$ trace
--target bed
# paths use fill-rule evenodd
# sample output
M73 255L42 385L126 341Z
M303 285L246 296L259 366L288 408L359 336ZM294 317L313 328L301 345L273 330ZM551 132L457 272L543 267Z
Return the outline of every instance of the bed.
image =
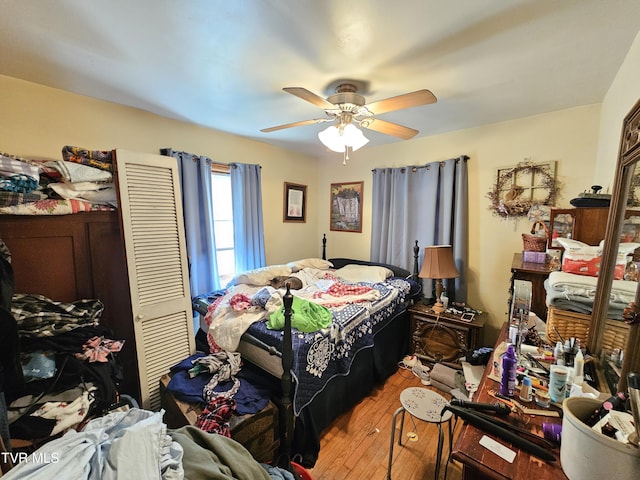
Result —
M243 274L223 290L194 298L194 309L203 315L209 325L208 343L210 348L231 348L240 352L244 360L262 369L275 379L281 379L283 330L270 328L273 308L265 303L265 309L234 315L229 306L233 299L248 302L260 294L281 295L284 290L271 286L273 279L299 278L304 287L292 290L299 311L307 311L315 320L328 310L332 316L322 329L307 328L306 319L297 324L294 313L292 336L293 411L295 415L295 429L291 448L294 458L305 467L313 467L319 453L321 433L336 417L356 404L396 370L398 362L408 351L409 330L407 308L422 291L416 280L418 248L415 249L414 272L386 264L341 258L326 259L326 242L323 238L323 258L301 260L285 265L272 266ZM277 398L279 383L274 383L273 396ZM240 322L243 327L233 330Z

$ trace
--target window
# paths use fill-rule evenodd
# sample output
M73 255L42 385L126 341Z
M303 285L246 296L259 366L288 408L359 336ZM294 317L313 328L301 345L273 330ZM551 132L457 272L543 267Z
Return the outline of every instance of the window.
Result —
M220 285L225 287L235 273L234 231L233 222L231 181L228 166L213 165L212 172L212 199L214 223L214 234L216 246L216 256Z

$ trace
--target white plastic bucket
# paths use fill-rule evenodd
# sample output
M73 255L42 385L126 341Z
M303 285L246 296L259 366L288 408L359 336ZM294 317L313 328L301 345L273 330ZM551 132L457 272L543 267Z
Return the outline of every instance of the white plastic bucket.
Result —
M571 397L564 400L560 455L562 468L569 480L583 480L634 479L640 475L640 450L632 445L623 443L608 437L587 426L584 422L590 415L603 401L584 397Z

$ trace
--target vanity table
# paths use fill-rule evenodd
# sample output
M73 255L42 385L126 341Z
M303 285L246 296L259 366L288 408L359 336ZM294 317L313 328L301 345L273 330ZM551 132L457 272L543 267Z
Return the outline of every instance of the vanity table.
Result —
M546 462L513 446L507 442L465 422L456 440L451 453L451 458L463 464L463 480L476 480L495 479L499 480L514 479L523 480L532 479L547 479L562 480L567 479L560 465L560 447L556 447L550 452L558 459L553 462ZM488 403L494 403L495 399L488 394L492 390L499 389L499 383L488 377L491 367L487 366L473 401ZM491 438L507 448L516 452L515 460L510 463L483 446L479 443L484 436ZM561 417L530 416L530 421L526 428L542 437L542 423L562 423ZM495 345L497 346L507 338L508 329L506 322ZM534 404L530 404L531 408L537 408ZM552 405L550 409L558 409Z

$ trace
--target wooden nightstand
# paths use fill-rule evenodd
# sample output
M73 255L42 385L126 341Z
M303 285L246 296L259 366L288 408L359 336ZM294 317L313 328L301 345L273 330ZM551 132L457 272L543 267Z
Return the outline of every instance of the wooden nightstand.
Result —
M411 353L427 361L455 365L459 366L460 358L464 357L467 351L471 352L479 347L483 327L486 320L483 315L475 315L472 321L463 321L459 316L447 313L438 314L432 311L430 307L421 303L417 303L408 309L410 314L410 330L411 334L410 345Z
M546 320L547 316L546 293L544 286L544 282L553 270L548 263L541 263L523 262L523 252L515 252L513 258L511 269L512 274L511 278L510 293L513 293L514 280L522 280L531 282L532 287L530 311L534 313L542 320ZM511 311L511 299L509 302L509 308Z

